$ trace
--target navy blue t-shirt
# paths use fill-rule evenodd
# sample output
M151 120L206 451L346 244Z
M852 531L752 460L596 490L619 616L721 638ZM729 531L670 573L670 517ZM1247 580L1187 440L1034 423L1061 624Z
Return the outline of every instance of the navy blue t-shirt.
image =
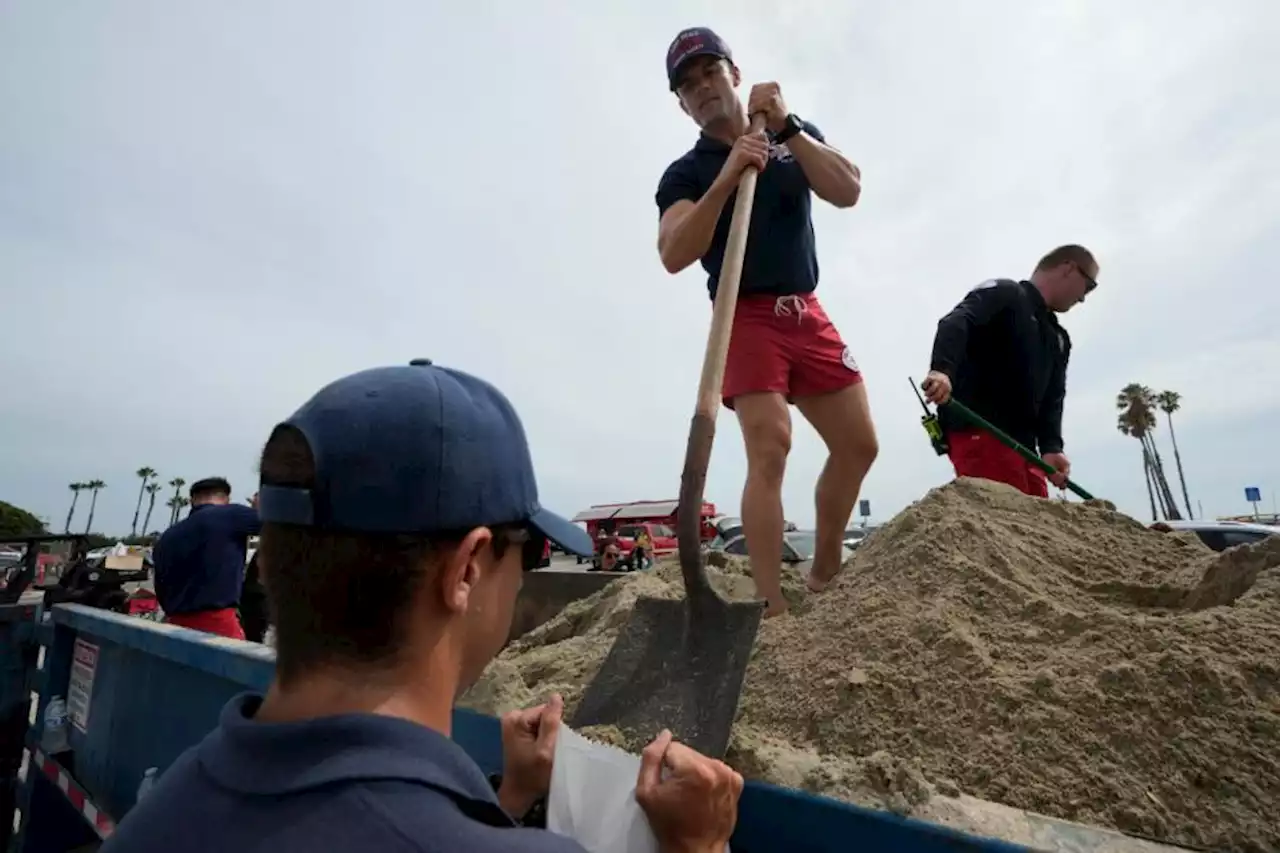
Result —
M443 735L409 721L365 714L344 715L296 723L260 723L252 721L262 697L246 693L231 701L222 712L218 727L164 772L148 796L129 812L99 853L391 853L585 853L576 842L544 830L518 827L502 810L487 779L461 748Z
M248 536L258 534L261 525L257 511L249 506L205 504L193 507L188 517L169 528L154 545L152 558L155 569L154 587L159 604L166 614L179 614L233 607L238 604L245 571Z
M740 295L766 294L775 295L806 294L815 291L819 275L814 232L811 218L812 192L802 168L785 145L772 145L769 161L758 179L740 286ZM662 176L655 196L660 216L679 200L698 201L708 191L727 159L731 147L704 134L690 151L670 165ZM714 300L736 198L735 190L722 210L710 248L700 262L708 274L708 290ZM805 131L817 141L826 141L817 127L805 121Z

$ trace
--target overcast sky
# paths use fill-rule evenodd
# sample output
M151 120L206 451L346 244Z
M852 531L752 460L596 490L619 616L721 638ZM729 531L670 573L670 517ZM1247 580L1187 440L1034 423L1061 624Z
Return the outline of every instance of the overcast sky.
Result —
M791 110L815 123L862 168L865 192L855 210L816 209L822 299L864 370L883 450L863 492L880 521L951 476L927 444L907 377L923 378L936 320L981 279L1026 276L1042 252L1067 241L1088 244L1101 260L1100 290L1063 320L1074 338L1064 437L1080 483L1147 518L1139 445L1115 431L1114 395L1128 381L1181 391L1185 407L1175 422L1192 495L1209 515L1245 512L1244 486L1259 485L1269 511L1280 476L1274 441L1280 412L1280 280L1280 4L1266 2L1015 0L843 2L504 3L10 0L0 15L0 496L63 526L72 480L105 479L95 529L127 533L143 464L168 477L228 476L240 498L253 492L255 458L270 429L324 383L351 371L422 356L487 377L508 393L526 421L545 504L571 514L591 503L675 496L711 310L700 268L669 277L656 257L656 180L697 136L664 83L664 50L679 28L710 24L733 46L746 83L778 80ZM812 523L812 486L826 453L815 433L798 420L784 498L788 518ZM736 513L746 463L735 420L723 411L707 496ZM1171 478L1174 465L1163 422L1158 435Z

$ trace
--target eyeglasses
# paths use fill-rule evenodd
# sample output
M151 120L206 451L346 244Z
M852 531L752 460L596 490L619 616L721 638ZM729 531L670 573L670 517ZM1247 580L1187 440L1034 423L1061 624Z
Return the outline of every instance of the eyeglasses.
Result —
M1086 288L1085 293L1088 294L1094 291L1098 286L1098 282L1091 276L1087 274L1081 266L1076 265L1076 268L1079 273L1086 281Z
M515 526L494 528L494 536L500 536L511 546L517 546L521 548L522 570L526 572L536 569L542 564L547 545L547 537L539 531L526 526Z
M495 545L500 538L508 547L518 547L521 551L522 571L530 571L539 568L543 563L548 544L548 537L525 522L489 525ZM474 528L442 532L433 535L432 539L437 542L456 544L461 542Z

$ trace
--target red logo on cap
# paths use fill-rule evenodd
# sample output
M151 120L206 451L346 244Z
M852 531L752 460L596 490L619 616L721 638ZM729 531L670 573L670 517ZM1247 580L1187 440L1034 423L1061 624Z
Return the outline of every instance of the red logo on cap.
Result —
M691 51L703 48L702 33L696 30L688 30L679 34L673 42L668 52L669 57L678 54L686 54Z

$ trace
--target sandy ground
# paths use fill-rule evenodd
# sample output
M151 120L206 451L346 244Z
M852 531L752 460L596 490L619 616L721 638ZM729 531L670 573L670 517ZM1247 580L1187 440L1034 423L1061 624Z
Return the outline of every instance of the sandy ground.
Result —
M807 594L798 575L786 578L794 614L764 623L750 664L728 759L746 775L859 803L933 819L941 800L968 795L1057 817L1191 845L1246 851L1280 851L1280 537L1215 555L1190 536L1156 533L1105 506L1037 501L999 484L963 479L934 491L867 538L831 589L818 597ZM553 691L564 694L570 713L638 596L680 597L678 568L665 563L653 571L626 577L515 642L496 659L462 703L492 713L536 703ZM729 598L753 594L746 564L720 555L712 581ZM638 739L615 729L587 733L634 749Z

